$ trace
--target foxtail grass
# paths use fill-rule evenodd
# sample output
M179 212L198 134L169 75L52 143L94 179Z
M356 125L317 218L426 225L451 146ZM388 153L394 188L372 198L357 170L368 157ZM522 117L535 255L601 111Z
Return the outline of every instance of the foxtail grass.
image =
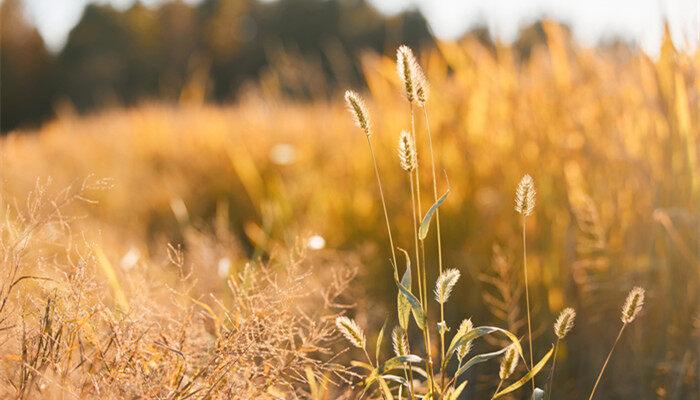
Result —
M518 185L515 195L515 210L521 215L523 258L523 269L527 316L528 362L519 339L513 332L493 326L475 326L469 318L463 320L449 342L445 339L450 329L445 319L445 306L459 289L460 270L456 269L444 269L439 211L450 190L440 198L437 191L436 160L426 104L429 96L428 83L411 50L404 45L397 50L396 66L400 81L402 94L409 106L410 130L400 131L397 149L399 167L407 174L411 207L411 217L413 229L413 255L400 248L406 260L403 276L399 278L397 263L394 258L394 276L397 287L397 310L399 325L392 330L391 339L392 356L382 360L381 351L384 328L379 332L374 361L370 358L362 331L353 321L341 316L338 328L354 347L361 348L370 363L354 361L352 365L363 370L363 395L371 390L385 399L393 399L395 391L401 397L407 387L410 400L419 398L456 400L467 384L462 377L475 365L500 358L499 381L491 399L501 398L531 382L533 396L541 400L545 393L535 386L535 377L557 353L560 343L573 328L575 313L571 308L564 309L554 324L555 341L550 350L535 364L527 259L527 223L535 208L536 192L533 178L526 174ZM421 207L420 160L415 119L415 106L423 110L431 166L433 193L433 205L426 211ZM353 91L345 96L356 123L367 136L391 245L394 246L380 175L370 138L372 133L365 105ZM475 340L491 334L504 334L508 343L496 351L469 356L473 349ZM435 236L437 240L437 270L428 270L425 241L429 236L433 217L436 221ZM623 310L623 327L634 319L643 301L643 295L634 295ZM410 341L408 334L413 320L422 335L424 356L415 355L418 346ZM525 374L504 387L514 374L520 358L527 364ZM439 358L434 359L431 343L431 333L436 328L440 346ZM439 320L429 318L429 301L432 296L440 310ZM417 393L418 387L413 387L414 376L424 379L424 392ZM551 390L556 364L552 362L548 382ZM428 275L435 279L431 297L428 291ZM413 294L413 277L417 278L418 294ZM417 364L424 365L426 370L419 369ZM404 376L395 375L393 371Z
M549 388L546 392L548 398L551 399L551 395L553 387L553 383L558 351L560 341L564 339L573 328L576 315L574 308L566 308L559 315L553 326L554 333L556 337L554 348L554 352L552 361L552 365L548 379L549 384Z
M527 243L526 236L527 218L531 215L534 210L536 199L536 191L532 177L526 174L519 183L516 190L515 209L522 217L522 237L523 259L523 265L525 289L528 335L530 368L533 368L534 362L532 338L531 313L528 278L527 259ZM532 383L532 389L535 390L535 383L533 378Z
M385 220L390 246L392 258L394 274L395 279L398 279L397 262L394 243L382 184L378 165L371 139L372 133L371 122L367 108L361 97L353 91L349 90L345 92L345 100L349 110L357 126L365 133L372 161Z
M640 287L634 287L629 293L622 308L621 317L622 325L614 342L602 366L588 399L591 400L593 399L597 388L602 378L607 366L618 343L627 325L634 321L643 307L645 298L645 290Z

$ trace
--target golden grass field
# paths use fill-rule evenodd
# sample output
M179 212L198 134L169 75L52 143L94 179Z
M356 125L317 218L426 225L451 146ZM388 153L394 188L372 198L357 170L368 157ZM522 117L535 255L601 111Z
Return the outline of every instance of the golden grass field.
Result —
M3 223L0 232L3 265L0 292L0 393L5 398L334 398L353 396L348 389L358 378L339 368L362 354L354 349L332 356L348 346L334 329L334 315L347 311L364 329L371 347L386 316L388 333L395 324L396 293L383 217L364 135L354 126L341 97L300 104L278 93L273 72L255 89L233 106L145 104L133 109L112 109L81 117L65 113L36 131L11 133L1 141ZM644 286L648 292L645 307L618 344L597 394L600 399L700 399L700 54L676 50L666 39L657 60L637 51L589 49L570 44L559 26L547 23L548 45L534 48L529 59L518 63L511 48L499 44L493 53L471 39L416 52L431 87L428 109L439 173L448 176L451 194L440 210L444 264L462 272L445 319L454 328L467 316L479 325L501 326L522 337L527 334L522 285L520 220L513 207L516 186L526 172L537 184L537 207L526 227L533 338L540 359L554 341L551 325L564 307L576 308L576 325L558 350L555 398L586 399L620 326L620 308L632 286ZM408 106L391 56L365 55L362 69L369 89L363 92L374 124L374 142L397 247L413 248L411 204L406 175L400 168L396 148L400 130L411 128ZM477 367L462 396L489 399L499 378L497 360ZM312 234L326 239L322 250L306 245ZM436 265L428 264L428 287L434 287ZM483 352L501 343L496 339L477 343ZM423 211L434 201L425 183ZM424 132L425 120L417 113L416 132ZM419 157L428 144L418 135ZM448 187L444 178L438 179L440 194ZM522 389L510 398L530 398ZM535 379L542 386L549 368ZM431 239L425 252L436 252ZM429 168L420 177L429 183Z

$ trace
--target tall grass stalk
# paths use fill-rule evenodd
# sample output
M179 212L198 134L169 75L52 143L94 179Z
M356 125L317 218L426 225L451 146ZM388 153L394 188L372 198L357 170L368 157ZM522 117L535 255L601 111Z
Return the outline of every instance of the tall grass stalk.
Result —
M565 308L562 312L554 324L554 333L557 338L554 347L554 349L552 365L548 379L549 384L549 388L546 393L548 399L551 399L551 394L553 386L554 375L556 364L556 359L560 341L565 338L568 333L573 327L574 321L576 314L573 308Z
M534 368L531 319L531 312L529 290L527 262L527 238L526 234L527 222L527 217L531 215L534 209L535 203L535 190L534 183L530 175L525 174L519 183L516 192L516 211L522 215L522 236L523 258L523 269L524 275L527 319L530 369ZM535 382L533 378L531 381L533 392L535 388Z
M421 105L424 117L428 139L431 164L431 168L433 188L434 203L437 203L438 199L436 167L431 130L427 109L424 102ZM442 275L443 269L443 257L441 232L440 213L438 208L435 213L436 223L437 242L438 254L438 273ZM447 365L445 358L445 332L440 330L441 360L441 385L444 389L445 370ZM440 302L440 321L445 321L444 304ZM422 96L418 96L419 100Z
M607 356L598 376L588 399L588 400L592 400L596 390L601 380L606 368L626 326L635 320L635 319L643 307L645 298L645 289L638 287L634 287L629 293L622 309L622 313L621 317L622 325L614 342L610 351Z
M415 213L419 222L422 217L422 209L420 175L420 163L418 160L418 144L415 125L415 112L413 104L416 99L415 76L416 62L411 50L405 46L400 46L397 52L397 72L404 85L406 99L408 104L411 129L411 138L415 147L416 155L416 164L413 173L412 193L415 193ZM420 255L420 262L417 258L416 262L421 264L422 268L418 270L419 290L422 290L422 295L420 299L425 316L426 326L423 332L426 351L426 365L428 369L429 383L429 388L433 390L434 384L432 352L430 340L429 319L427 287L427 276L425 256L425 246L423 240L419 240L418 244ZM418 238L417 231L415 233L417 239Z
M348 108L357 126L365 133L372 161L381 201L384 217L389 239L393 265L394 277L398 281L398 267L396 259L395 248L384 194L379 169L371 139L372 131L371 122L368 111L361 97L355 92L349 90L345 92L345 100Z

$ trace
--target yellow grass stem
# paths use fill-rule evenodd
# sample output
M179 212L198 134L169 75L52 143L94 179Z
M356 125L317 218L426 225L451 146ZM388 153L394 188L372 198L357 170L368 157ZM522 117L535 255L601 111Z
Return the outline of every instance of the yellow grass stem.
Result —
M389 220L387 208L382 186L378 164L376 158L370 136L367 134L367 140L373 164L375 175L377 182L378 187L387 229L390 245L391 250L394 274L394 278L398 281L399 280L398 271L398 265L396 260L395 249L394 243Z
M552 365L548 379L549 385L549 387L547 391L546 389L547 398L551 400L551 394L553 387L554 376L557 357L557 355L559 343L561 339L557 338L556 342L555 343L553 355Z
M594 385L588 400L592 400L594 396L596 390L601 380L605 370L618 343L627 324L623 322L623 324L604 363Z
M494 393L491 398L492 399L494 399L495 396L499 391L503 384L503 380L501 379Z
M434 153L432 137L427 110L424 104L421 107L423 111L428 139L431 164L431 168L433 188L434 203L438 203L438 197L436 171L436 166ZM436 221L438 256L438 275L442 274L443 270L443 259L440 220L439 208L435 212ZM444 331L440 331L441 341L441 358L442 362L441 369L441 385L444 391L445 377L445 370L446 366L445 359L445 338ZM444 304L440 302L440 320L441 322L445 320L444 311Z
M530 301L529 293L528 276L527 262L526 239L526 228L527 216L523 216L523 227L522 231L523 253L524 278L525 280L526 303L527 317L528 331L529 351L530 365L530 369L534 367L533 356L532 331L531 324ZM531 380L533 392L535 388L534 376L532 380Z

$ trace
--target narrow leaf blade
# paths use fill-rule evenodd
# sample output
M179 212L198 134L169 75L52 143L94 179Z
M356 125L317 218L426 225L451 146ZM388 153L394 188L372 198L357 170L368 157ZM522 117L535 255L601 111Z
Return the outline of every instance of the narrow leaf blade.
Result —
M411 308L407 298L399 291L397 295L397 309L399 324L404 330L408 330ZM398 249L403 252L406 260L406 269L401 280L401 284L410 291L412 286L412 281L411 262L408 253L403 249Z
M551 356L553 352L553 347L529 372L517 381L494 395L493 400L516 390L522 386L535 376L546 364Z
M399 282L397 282L398 287L401 292L405 297L409 303L411 307L412 312L418 326L421 330L425 330L425 320L426 320L424 312L420 302L410 291Z
M423 219L420 225L418 235L420 240L424 240L427 236L431 220L433 216L437 210L442 204L450 193L450 189L447 190L430 208Z

